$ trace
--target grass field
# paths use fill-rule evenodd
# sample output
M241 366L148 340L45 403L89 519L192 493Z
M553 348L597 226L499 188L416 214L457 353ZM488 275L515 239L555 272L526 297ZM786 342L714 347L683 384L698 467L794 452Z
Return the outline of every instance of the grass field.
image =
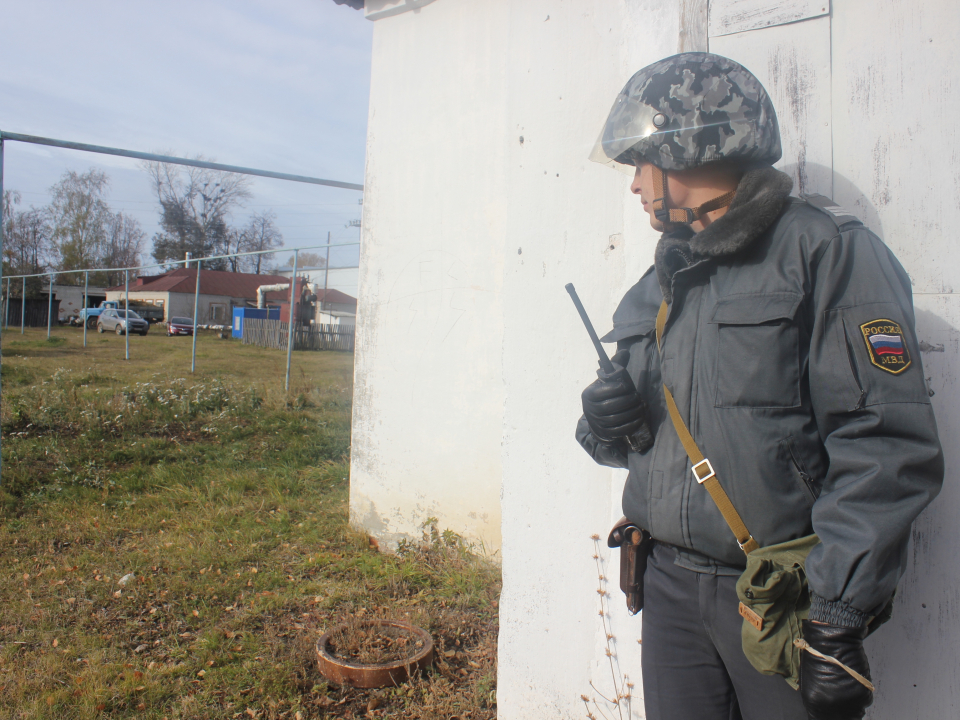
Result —
M79 329L58 328L47 341L45 331L10 329L2 336L3 485L0 496L0 718L481 718L495 718L496 637L500 571L441 528L426 527L424 541L385 555L347 524L352 354L295 352L290 394L283 391L285 354L200 335L196 375L189 374L190 338L130 337L131 361L124 361L124 338L90 333L84 350ZM348 617L409 618L433 632L440 660L424 677L395 688L365 692L328 686L316 670L314 646L319 634Z

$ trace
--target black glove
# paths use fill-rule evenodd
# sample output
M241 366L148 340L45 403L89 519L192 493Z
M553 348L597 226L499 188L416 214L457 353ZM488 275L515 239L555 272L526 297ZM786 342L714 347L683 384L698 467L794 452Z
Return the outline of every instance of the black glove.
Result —
M595 437L604 442L610 443L622 438L626 439L631 448L638 452L646 451L654 444L647 422L647 406L638 393L625 367L629 359L629 350L620 350L612 359L616 369L611 375L598 370L598 379L584 390L581 396L584 414Z
M801 653L800 690L804 706L811 720L860 720L864 717L865 711L873 702L873 692L843 669L814 655L804 649ZM862 645L868 628L845 628L803 620L802 625L803 638L812 647L827 656L838 660L870 680L869 664Z

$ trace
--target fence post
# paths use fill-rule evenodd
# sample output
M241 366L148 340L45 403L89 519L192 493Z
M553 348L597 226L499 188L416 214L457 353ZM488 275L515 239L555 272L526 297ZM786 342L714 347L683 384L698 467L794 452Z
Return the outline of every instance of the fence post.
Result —
M129 315L130 311L129 306L129 270L125 270L125 311L124 331L125 339L125 359L129 361L129 329L130 319Z
M86 311L88 304L88 272L84 272L84 276L83 315L82 319L83 329L83 347L87 348L87 330L88 320Z
M21 334L24 335L25 319L25 299L26 277L23 277L22 280L21 303Z
M55 275L51 273L49 277L48 294L48 313L47 334L47 338L50 339L51 335L52 309L53 281Z
M5 222L3 214L3 200L4 194L3 177L4 155L3 151L4 147L4 141L2 135L0 135L0 258L2 258L3 252L3 241ZM2 487L2 457L0 457L0 487ZM2 261L0 261L0 278L2 278ZM2 438L0 438L0 452L2 452ZM3 359L0 359L1 364Z
M191 367L191 373L195 373L196 361L196 349L198 330L197 321L198 323L198 304L200 284L200 279L202 260L198 258L196 261L197 275L196 279L193 321L192 352Z
M291 279L290 305L289 316L287 346L285 391L289 391L292 353L294 316L295 304L294 299L296 288L296 274L298 267L298 250L294 250L294 256L293 271Z
M5 310L4 317L4 328L8 328L9 324L9 307L11 295L11 290L12 278L7 278L7 294Z

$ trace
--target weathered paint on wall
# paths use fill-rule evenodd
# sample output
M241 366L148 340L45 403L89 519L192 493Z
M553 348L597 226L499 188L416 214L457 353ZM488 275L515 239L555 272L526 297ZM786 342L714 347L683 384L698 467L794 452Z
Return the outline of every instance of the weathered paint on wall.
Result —
M830 17L819 17L807 21L710 38L710 51L735 59L755 74L767 90L777 110L784 156L776 166L794 178L794 193L818 193L832 197L832 138L830 40Z
M582 693L596 698L629 676L633 684L633 717L642 717L638 639L641 619L627 617L615 582L610 584L610 631L616 636L612 678L598 610L592 533L603 535L619 512L624 473L597 467L572 440L581 389L591 380L596 359L562 285L572 280L602 332L620 296L650 264L657 237L627 189L627 178L585 160L616 93L639 67L677 51L682 0L438 0L428 6L378 21L376 28L360 299L351 509L354 519L391 539L415 533L425 516L438 515L442 527L477 533L463 509L489 503L502 486L504 591L501 601L499 716L508 720L583 717ZM804 0L713 0L709 49L740 60L763 80L778 107L785 148L784 168L802 191L823 192L857 211L894 249L913 279L923 359L948 456L948 485L914 530L913 564L902 584L894 620L868 643L878 689L872 720L955 717L958 700L960 581L953 557L960 542L956 484L960 346L957 259L951 232L960 222L960 146L955 125L960 97L949 69L960 20L952 2L935 0L919 5L901 0L835 0L833 8ZM600 545L602 573L614 577L618 556ZM742 20L718 21L721 10Z
M563 285L572 281L601 333L610 328L610 317L621 296L650 265L657 237L636 199L629 194L629 177L586 160L620 88L638 68L676 52L680 11L678 2L561 2L554 0L511 2L512 43L507 51L516 71L508 85L512 136L504 139L509 151L507 231L503 300L503 381L506 392L503 434L503 590L499 657L498 712L501 719L584 717L580 695L616 694L603 642L592 534L605 536L612 522L619 517L623 472L598 467L573 440L582 389L594 379L598 360ZM635 686L635 709L640 711L639 618L627 618L618 589L611 584L618 686L627 674ZM599 556L606 565L617 560L603 542Z
M960 249L955 237L960 224L960 132L960 78L956 71L956 39L960 34L960 12L955 1L911 2L904 0L835 0L832 21L835 199L844 205L857 207L870 225L897 254L911 278L924 366L947 458L947 474L943 493L919 519L913 532L912 564L899 589L894 619L868 643L878 689L872 720L925 720L960 716L960 566L956 561L960 541L960 492L956 482L960 461L960 386L960 295Z

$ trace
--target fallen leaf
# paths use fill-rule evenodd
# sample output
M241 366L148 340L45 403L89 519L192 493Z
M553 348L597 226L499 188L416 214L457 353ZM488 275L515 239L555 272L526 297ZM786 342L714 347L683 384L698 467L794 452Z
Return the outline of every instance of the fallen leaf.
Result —
M456 656L456 651L454 650L448 650L443 653L445 657L449 659L457 657Z
M72 605L73 604L76 602L76 598L68 598L66 601L67 603Z
M367 704L367 711L370 712L376 709L381 703L380 699L376 697L371 697Z
M145 644L141 644L135 648L134 653L139 653L147 649L148 649L149 646Z
M201 670L197 672L197 676L201 678L203 678L205 675L205 670Z
M194 610L193 609L192 614L194 617L199 617L200 614L198 610Z
M237 634L233 631L228 630L225 633L226 638L231 639L235 638Z
M120 590L118 590L114 592L113 595L115 598L118 598L122 596L122 591Z
M137 709L142 711L146 709L146 705L143 703L141 703L137 705Z
M246 713L249 717L253 718L257 718L258 715L256 711L250 708L246 708Z
M59 644L58 639L55 638L52 642L52 645L54 648L58 647Z

